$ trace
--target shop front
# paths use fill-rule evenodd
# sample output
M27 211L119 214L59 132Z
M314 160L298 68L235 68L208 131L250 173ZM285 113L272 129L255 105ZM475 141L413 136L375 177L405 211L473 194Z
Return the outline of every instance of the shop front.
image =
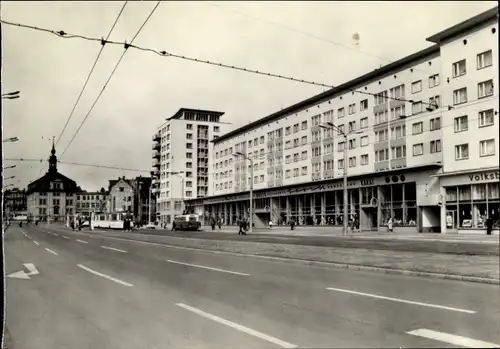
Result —
M445 233L473 233L486 234L486 221L489 216L493 221L493 234L498 234L500 223L500 196L499 183L500 179L499 168L480 171L473 171L457 173L446 173L439 175L443 193L442 218L441 224Z
M361 231L386 231L389 218L393 219L394 232L409 233L420 231L424 228L426 220L422 221L422 216L430 205L437 214L435 226L439 226L439 210L437 199L439 192L439 185L431 186L432 176L436 176L436 169L411 172L410 171L359 177L348 180L348 203L347 207L349 220L357 220ZM255 228L267 227L271 220L274 225L287 226L293 221L299 226L322 226L341 231L343 227L344 200L343 195L343 184L341 180L319 182L257 191L253 193ZM248 217L249 209L249 192L191 200L187 204L192 212L203 216L206 224L212 216L230 225L235 225L240 217Z

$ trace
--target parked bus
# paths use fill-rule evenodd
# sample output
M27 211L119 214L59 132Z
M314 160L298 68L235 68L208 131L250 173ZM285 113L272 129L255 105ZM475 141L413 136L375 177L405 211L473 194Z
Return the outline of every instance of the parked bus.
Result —
M197 230L201 228L201 221L198 215L193 214L189 214L187 215L179 215L174 217L173 225L172 226L172 230Z
M125 213L102 213L100 214L94 214L92 220L94 229L95 228L120 229L124 229L124 221L127 217L131 218L129 214ZM134 224L133 223L132 218L130 223L132 228Z

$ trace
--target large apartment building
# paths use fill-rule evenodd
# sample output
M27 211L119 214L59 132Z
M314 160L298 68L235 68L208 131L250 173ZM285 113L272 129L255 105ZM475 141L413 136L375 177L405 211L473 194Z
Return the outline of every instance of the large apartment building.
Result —
M190 209L206 217L219 216L231 224L249 211L249 189L253 184L256 227L265 226L269 220L284 225L293 218L298 224L338 226L342 230L343 200L343 172L346 165L348 174L348 215L359 219L362 230L384 230L390 217L397 231L430 231L455 232L465 230L481 231L486 216L499 220L499 188L498 65L498 8L494 8L426 39L434 44L430 47L221 136L214 141L213 165L210 170L214 173L213 196L188 202ZM347 146L347 159L343 158Z
M174 216L184 211L184 200L189 199L205 197L209 195L209 185L212 181L211 176L212 160L209 154L213 153L213 145L212 140L229 131L230 124L221 122L223 112L204 110L182 108L161 125L153 136L153 169L152 173L153 181L153 192L156 196L157 205L156 210L160 222L170 224Z

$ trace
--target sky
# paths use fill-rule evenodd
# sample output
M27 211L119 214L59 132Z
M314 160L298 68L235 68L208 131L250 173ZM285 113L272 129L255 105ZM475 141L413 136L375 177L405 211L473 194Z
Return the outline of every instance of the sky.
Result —
M424 38L498 5L495 1L371 2L328 1L286 2L200 2L162 2L135 41L136 45L267 72L334 85L338 85L431 45ZM82 97L56 148L59 172L74 180L85 190L92 191L107 186L109 180L122 176L148 176L151 168L152 136L160 124L182 107L224 111L223 120L237 128L322 92L324 88L154 54L130 48L98 102L65 154L61 155L97 97L123 51L123 46L106 45ZM101 47L100 43L78 39L63 39L51 34L2 24L2 93L21 90L21 99L2 100L3 138L18 136L19 142L2 144L4 159L49 159L52 137L61 133ZM107 35L124 2L1 1L2 20L100 38ZM152 1L129 1L111 36L111 40L129 42L157 3ZM23 188L47 171L48 163L4 161L5 166L16 165L14 169L6 170L5 177L17 176L5 183ZM139 170L143 172L72 165L63 162L98 165ZM357 45L353 37L356 32L360 36Z

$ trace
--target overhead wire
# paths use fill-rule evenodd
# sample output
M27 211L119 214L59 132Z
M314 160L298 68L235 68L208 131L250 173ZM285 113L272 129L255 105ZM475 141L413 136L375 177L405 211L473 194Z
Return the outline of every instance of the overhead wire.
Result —
M151 52L163 57L171 57L198 63L202 63L229 69L271 77L322 87L333 89L338 86L293 77L246 68L236 66L187 56L178 54L164 50L157 50L155 49L142 47L124 42L119 42L108 40L107 39L106 44L124 45L125 48L133 48L144 51ZM32 26L0 20L1 23L21 27L48 32L62 38L80 38L92 41L100 42L105 39L96 38L79 35L69 34L63 31L56 31L44 28L40 28ZM379 96L380 92L376 93L354 89L345 89L349 92L373 96ZM413 103L416 101L409 99L404 99L399 97L385 96L383 97L387 99ZM421 101L422 104L432 106L430 102ZM448 105L449 110L454 106Z
M90 115L97 103L100 99L103 93L116 71L123 59L129 48L143 29L150 19L162 1L159 0L150 13L134 36L131 41L130 44L124 43L124 51L115 65L114 68L108 78L97 97L83 120L76 131L68 144L62 153L61 156L62 158L74 140ZM103 45L110 42L109 40L102 39L101 44Z

